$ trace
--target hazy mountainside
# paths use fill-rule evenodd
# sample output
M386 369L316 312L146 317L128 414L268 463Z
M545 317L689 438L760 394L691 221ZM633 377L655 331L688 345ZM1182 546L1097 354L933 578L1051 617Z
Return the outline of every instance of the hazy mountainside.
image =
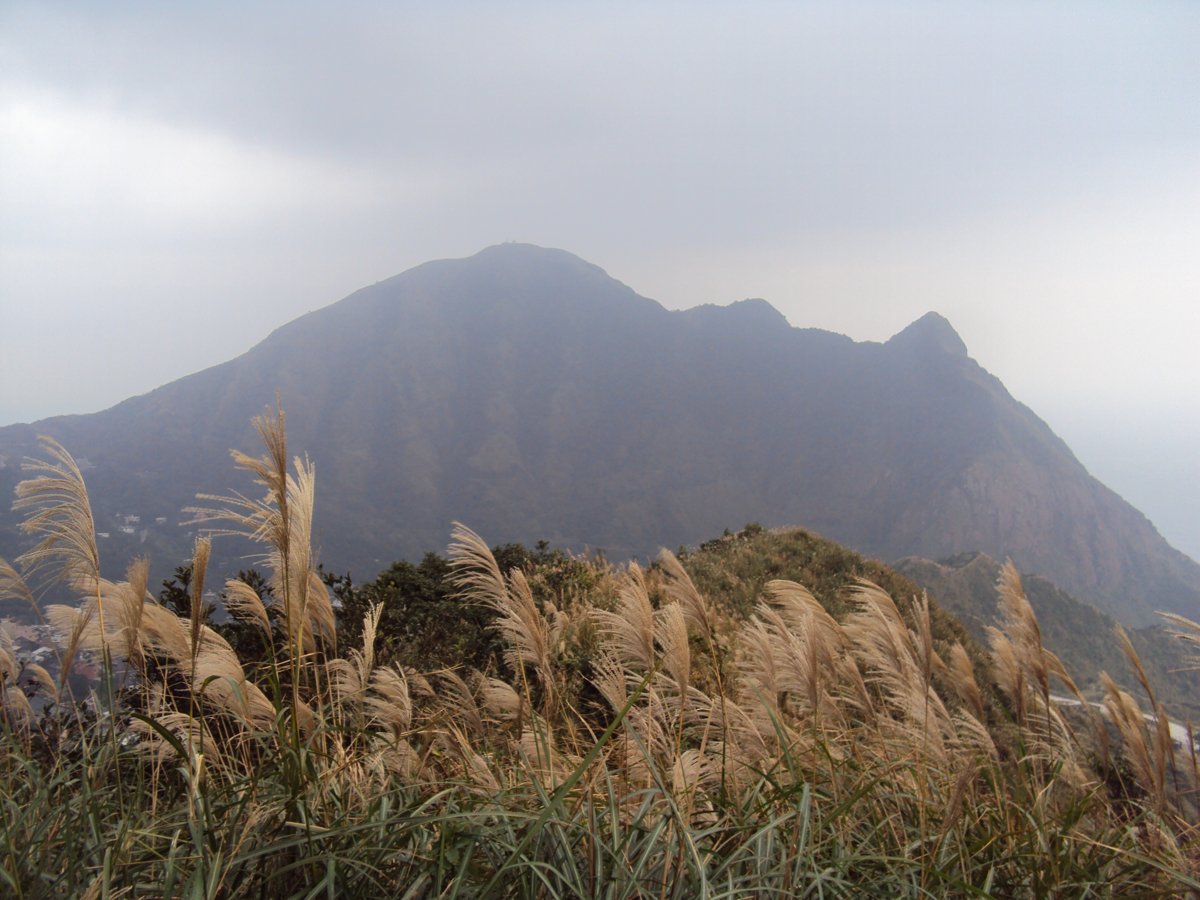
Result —
M396 558L444 547L451 519L462 520L495 541L546 539L557 545L602 547L614 558L697 541L744 522L798 523L883 559L916 554L937 558L976 548L1042 574L1126 621L1145 622L1157 607L1200 616L1200 566L1168 546L1143 516L1088 475L1061 440L971 359L949 323L931 312L884 344L858 342L824 331L793 328L764 300L671 313L567 252L503 244L466 259L427 263L285 325L243 356L98 413L0 429L0 489L7 493L19 477L14 462L32 450L35 433L50 433L93 467L85 472L111 561L142 549L160 566L182 561L188 549L178 511L198 492L239 487L225 451L257 445L247 421L281 395L292 448L317 462L317 539L326 564L366 577ZM11 556L19 546L11 514L4 512L0 552Z
M1115 620L1089 604L1077 600L1044 577L1023 574L1022 581L1025 593L1037 616L1044 645L1060 658L1083 693L1098 701L1103 695L1098 673L1105 671L1144 704L1144 696L1114 634ZM894 563L894 569L928 591L943 609L957 617L975 639L986 644L985 627L998 625L997 582L1002 564L982 553L967 553L937 562L912 556ZM1200 723L1200 675L1191 669L1196 665L1185 645L1160 626L1127 630L1158 697L1174 717Z

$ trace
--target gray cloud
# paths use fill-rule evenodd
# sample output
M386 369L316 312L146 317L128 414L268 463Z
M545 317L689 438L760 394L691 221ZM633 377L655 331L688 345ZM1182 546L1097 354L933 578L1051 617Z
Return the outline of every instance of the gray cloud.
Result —
M1200 120L1193 94L1200 77L1200 7L1190 3L838 4L524 4L4 4L0 19L0 422L95 409L241 352L283 321L431 257L466 255L490 243L517 238L571 249L671 307L765 295L796 323L880 340L932 307L950 316L978 358L1078 446L1085 463L1101 429L1081 426L1071 410L1087 407L1092 424L1155 408L1180 423L1170 434L1200 436L1191 348L1200 332L1194 298L1200 279ZM1111 485L1134 496L1145 481L1136 460L1105 468ZM1172 530L1172 539L1200 553L1200 521L1171 512ZM1200 481L1180 468L1178 483Z

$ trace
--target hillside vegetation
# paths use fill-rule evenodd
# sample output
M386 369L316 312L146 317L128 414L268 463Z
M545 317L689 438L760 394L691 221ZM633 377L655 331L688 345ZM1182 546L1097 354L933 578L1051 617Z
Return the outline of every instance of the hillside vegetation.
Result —
M1070 679L1041 643L1035 618L1011 566L998 584L1003 617L986 654L902 578L803 532L772 534L750 528L680 557L665 551L651 567L614 568L541 549L507 572L478 534L456 526L447 565L455 593L405 602L442 604L434 617L478 617L475 641L455 649L482 665L416 669L406 659L434 661L450 630L415 656L381 632L387 608L373 603L370 589L338 585L346 600L366 606L354 643L348 643L311 549L314 473L306 459L291 459L280 413L257 420L264 456L234 455L262 489L259 497L205 496L194 514L214 527L259 541L266 579L239 578L224 585L224 601L246 631L219 631L205 621L208 538L198 541L185 591L160 604L148 594L146 562L133 561L123 582L103 579L83 478L68 454L52 442L18 493L35 549L1 572L6 593L30 597L27 581L54 574L70 581L81 601L46 611L62 638L60 678L1 653L4 725L0 750L0 880L13 896L477 896L481 897L992 896L1176 895L1199 888L1188 785L1196 762L1176 757L1162 715L1149 726L1132 697L1113 686L1106 700L1120 742L1111 746L1099 720L1069 721L1049 697L1053 677ZM73 660L88 653L100 659L101 684L82 704L60 693ZM35 714L26 686L50 708ZM417 588L428 572L401 570Z

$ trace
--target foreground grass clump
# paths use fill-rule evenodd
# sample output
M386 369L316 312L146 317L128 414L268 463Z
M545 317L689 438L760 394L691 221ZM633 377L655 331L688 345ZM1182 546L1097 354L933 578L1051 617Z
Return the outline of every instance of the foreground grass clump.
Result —
M158 605L146 590L146 563L136 561L121 584L102 579L81 475L67 454L54 446L20 491L38 547L0 574L6 592L31 596L22 575L59 573L81 597L79 605L46 610L63 641L59 680L0 649L4 727L0 733L0 892L17 896L482 896L541 897L1178 895L1200 887L1164 714L1148 727L1132 697L1113 687L1108 703L1122 742L1110 755L1104 726L1081 736L1050 698L1050 677L1071 682L1040 642L1036 621L1011 567L999 585L1005 616L987 659L936 624L939 613L923 596L894 596L868 580L846 582L828 608L798 582L763 578L752 596L709 597L669 552L648 570L572 566L551 571L504 569L478 535L456 526L448 567L461 599L485 615L500 652L486 668L413 669L422 654L378 653L383 607L367 606L355 646L339 645L333 605L311 557L314 469L288 456L282 414L257 421L267 454L235 457L263 485L264 499L208 497L197 518L263 543L266 586L235 579L224 585L228 608L259 635L259 659L244 659L204 620L202 598L209 544L197 543L185 616ZM62 690L73 658L94 653L102 662L102 687L81 703ZM24 688L32 679L49 707L35 715Z

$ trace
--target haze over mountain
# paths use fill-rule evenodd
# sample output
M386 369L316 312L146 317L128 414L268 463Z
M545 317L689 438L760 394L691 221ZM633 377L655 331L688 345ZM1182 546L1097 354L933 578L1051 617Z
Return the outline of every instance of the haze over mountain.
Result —
M947 320L930 312L885 343L859 343L826 331L794 328L763 299L672 313L567 252L513 244L491 247L468 259L429 262L285 325L244 355L98 413L0 428L0 489L9 492L38 433L51 434L85 461L99 529L110 535L102 549L116 573L139 548L161 566L181 562L189 544L178 513L198 492L243 487L230 468L227 449L256 450L250 419L281 396L293 451L309 453L318 466L318 539L326 565L367 577L392 560L444 546L451 520L462 520L492 541L546 539L558 545L602 547L614 558L705 539L748 521L801 524L872 555L941 558L972 549L1013 560L1129 623L1147 623L1158 607L1200 616L1200 566L1169 546L1142 515L1086 473L1065 444L973 360ZM0 553L12 557L19 547L13 515L3 513Z

